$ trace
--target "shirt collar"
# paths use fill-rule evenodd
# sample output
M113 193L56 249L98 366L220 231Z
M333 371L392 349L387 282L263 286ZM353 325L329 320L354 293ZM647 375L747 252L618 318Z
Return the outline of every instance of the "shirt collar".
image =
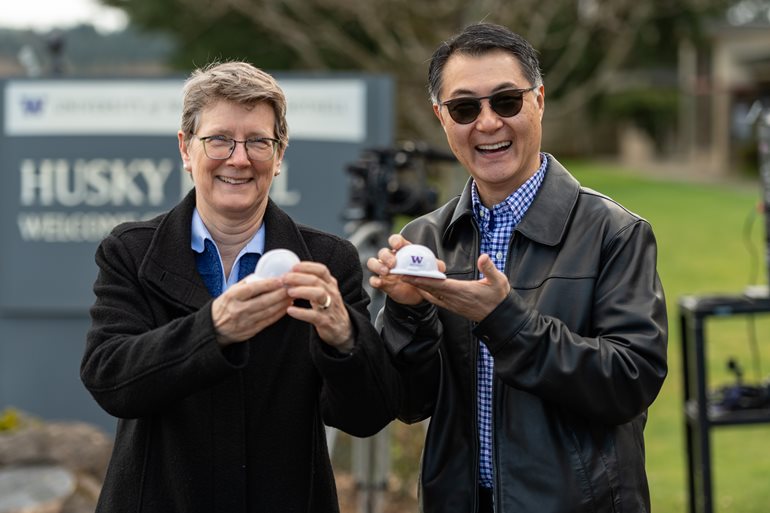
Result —
M192 214L191 233L191 248L196 252L201 254L204 250L204 240L208 239L214 242L213 238L203 222L196 207ZM263 221L259 229L252 239L249 241L236 258L236 261L242 255L246 253L264 253L265 241L265 223Z
M483 229L488 226L495 214L504 214L506 211L517 217L516 224L520 221L533 199L543 180L547 166L547 158L545 154L540 153L540 166L534 174L518 188L502 201L489 209L483 205L480 198L475 180L472 181L471 188L471 197L473 213L475 219L478 225Z

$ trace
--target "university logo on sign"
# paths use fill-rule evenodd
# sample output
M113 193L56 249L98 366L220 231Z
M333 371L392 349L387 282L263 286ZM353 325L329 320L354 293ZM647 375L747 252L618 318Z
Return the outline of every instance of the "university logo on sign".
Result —
M41 98L24 98L20 99L22 112L29 115L39 115L43 112L44 100Z

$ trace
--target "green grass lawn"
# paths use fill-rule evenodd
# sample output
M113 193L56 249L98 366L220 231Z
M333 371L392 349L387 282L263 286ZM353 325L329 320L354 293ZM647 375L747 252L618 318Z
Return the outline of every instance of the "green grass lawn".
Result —
M657 237L659 253L659 270L668 302L669 322L669 374L660 395L652 407L646 431L647 465L654 513L675 513L687 511L686 468L682 406L682 377L678 309L680 296L694 294L740 294L749 283L767 284L764 250L764 219L755 210L760 198L759 184L702 184L647 177L643 174L591 163L570 163L568 167L584 185L609 195L651 222ZM717 512L766 513L770 507L770 425L724 426L712 431L713 472L715 490L714 505ZM706 333L709 380L712 387L732 383L733 378L726 369L726 359L734 356L744 369L746 381L758 382L770 376L770 317L763 314L751 317L743 316L709 319L706 325ZM752 356L752 336L756 336L760 357L759 363Z

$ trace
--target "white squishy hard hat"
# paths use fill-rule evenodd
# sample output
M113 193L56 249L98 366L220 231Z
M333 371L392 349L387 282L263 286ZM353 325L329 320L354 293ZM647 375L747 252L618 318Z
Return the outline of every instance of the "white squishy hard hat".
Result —
M441 279L446 279L445 273L439 272L436 258L431 249L425 246L417 244L410 244L401 248L396 254L396 266L389 272L393 274L408 275Z
M290 271L294 265L301 261L296 254L290 250L286 249L275 249L265 252L258 261L254 272L244 279L248 282L269 278L278 277Z

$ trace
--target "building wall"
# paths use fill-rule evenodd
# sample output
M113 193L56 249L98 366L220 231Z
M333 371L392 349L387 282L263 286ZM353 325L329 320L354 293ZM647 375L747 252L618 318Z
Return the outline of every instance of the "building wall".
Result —
M750 125L751 119L742 119L742 114L748 111L746 105L770 96L770 24L760 26L742 27L723 27L713 30L709 46L697 49L687 46L680 47L680 87L682 102L680 114L680 139L681 153L690 164L716 176L727 176L738 173L746 163L742 161L740 134L745 134L751 127L741 126L742 122Z

